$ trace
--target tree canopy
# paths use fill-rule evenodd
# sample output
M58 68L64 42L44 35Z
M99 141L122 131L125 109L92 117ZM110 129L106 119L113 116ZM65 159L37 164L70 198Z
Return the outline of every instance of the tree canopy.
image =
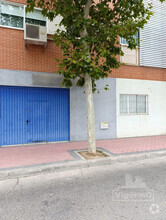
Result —
M64 79L63 84L67 87L72 86L72 80L78 78L77 85L79 86L83 86L85 81L85 74L88 74L92 78L93 91L96 87L95 80L107 77L111 72L113 68L117 68L121 65L117 58L118 55L124 55L120 47L120 36L127 40L129 49L134 49L139 44L135 40L134 36L147 22L152 14L152 8L151 4L144 5L143 0L99 0L101 1L86 0L27 0L27 12L33 11L35 6L42 8L42 14L52 20L58 15L63 16L60 25L65 26L65 30L59 30L54 34L53 38L57 46L61 47L63 54L63 59L59 60L59 73L64 75ZM88 17L85 17L85 10L89 3L88 12ZM80 34L85 30L87 31L84 35Z

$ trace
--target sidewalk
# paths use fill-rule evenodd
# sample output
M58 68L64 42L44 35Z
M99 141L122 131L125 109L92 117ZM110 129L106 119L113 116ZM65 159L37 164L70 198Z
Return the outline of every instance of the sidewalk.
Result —
M26 145L22 146L0 147L0 171L5 170L17 168L30 167L41 165L53 164L59 164L60 165L65 162L83 161L83 159L79 157L75 151L78 150L82 150L87 148L87 142L71 142L67 143L54 143L46 144ZM109 154L111 159L116 158L127 155L140 155L144 153L148 154L152 152L158 153L159 152L164 152L166 155L166 136L153 136L151 137L147 137L127 138L107 140L97 140L97 147L101 149L108 154Z

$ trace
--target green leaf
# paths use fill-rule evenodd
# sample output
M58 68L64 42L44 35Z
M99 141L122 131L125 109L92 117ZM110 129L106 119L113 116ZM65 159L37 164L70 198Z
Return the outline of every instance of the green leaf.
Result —
M38 7L42 9L42 14L52 21L59 14L62 18L60 25L64 26L65 30L58 29L54 35L53 40L57 46L62 50L62 58L57 57L55 52L55 59L58 63L59 73L63 75L64 79L63 84L67 87L72 87L72 80L78 77L77 86L84 86L84 74L89 74L93 82L93 91L96 91L96 85L95 81L101 79L108 77L112 70L119 68L121 64L117 59L118 56L123 56L123 52L120 47L119 37L124 37L129 43L129 48L132 49L139 45L139 41L135 42L134 36L138 31L138 30L143 28L153 14L152 9L152 3L145 6L143 0L126 0L120 1L110 0L96 1L92 0L87 19L84 15L84 10L87 0L52 0L48 1L42 0L27 0L26 12L30 12L34 10L34 7ZM108 85L104 88L108 91ZM110 7L110 2L113 7ZM165 0L159 0L162 2Z
M85 83L85 79L82 77L77 81L76 85L80 87L83 87Z

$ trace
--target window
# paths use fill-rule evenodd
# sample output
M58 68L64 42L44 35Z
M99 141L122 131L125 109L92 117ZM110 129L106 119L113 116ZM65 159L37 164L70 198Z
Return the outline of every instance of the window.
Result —
M147 95L122 95L121 93L120 98L120 114L147 114L147 99L148 99Z
M1 3L0 8L0 25L5 26L20 28L23 28L24 12L24 7L22 6L20 6L12 4L5 3Z
M3 26L17 28L23 29L24 27L24 20L26 24L27 23L39 25L46 26L46 17L44 17L39 9L34 9L34 11L30 13L25 13L25 6L5 1L0 4L0 25Z
M120 39L120 43L124 45L128 45L128 43L126 39L122 37ZM133 36L136 42L138 43L139 35L139 31L137 34Z
M25 16L25 23L33 24L37 25L46 26L46 19L42 14L40 10L36 9L34 9L34 11L30 13L27 13Z

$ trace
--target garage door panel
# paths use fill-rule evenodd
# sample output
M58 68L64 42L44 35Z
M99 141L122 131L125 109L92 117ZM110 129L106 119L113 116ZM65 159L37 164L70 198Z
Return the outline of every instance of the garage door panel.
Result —
M20 87L5 87L1 86L0 89L0 131L2 135L0 139L0 145L4 145L23 144L32 142L53 141L65 141L69 140L69 90L67 89L36 88Z
M1 96L0 103L1 112L0 123L0 128L1 132L0 145L9 145L23 143L26 141L25 134L25 130L23 120L24 122L24 113L23 115L25 104L24 106L24 102L20 101L23 100L21 96L16 96L17 92L13 91L13 89L9 87L10 88L4 87L0 87L0 98Z
M47 125L48 116L47 113L47 102L43 102L39 101L37 102L33 101L35 102L27 102L27 115L26 119L27 137L27 141L28 143L39 142L44 142L48 141L47 138L47 130L48 132Z

